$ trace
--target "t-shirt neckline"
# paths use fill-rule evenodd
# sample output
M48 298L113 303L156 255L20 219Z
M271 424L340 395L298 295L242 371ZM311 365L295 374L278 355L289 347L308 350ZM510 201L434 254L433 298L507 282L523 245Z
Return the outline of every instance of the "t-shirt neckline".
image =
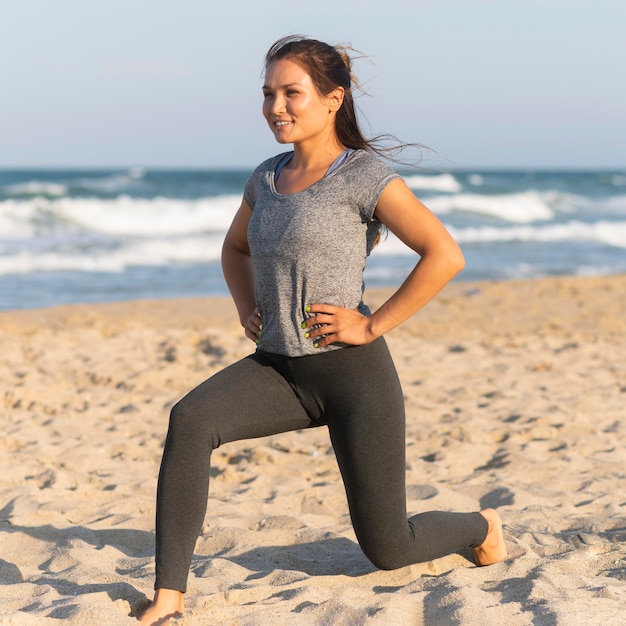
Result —
M344 163L356 150L351 148L346 148L341 152L331 164L323 177L304 189L296 192L283 194L279 192L276 187L276 182L283 168L290 162L294 155L294 151L287 152L279 159L271 175L271 186L273 193L279 196L290 196L305 192L318 184L336 172Z

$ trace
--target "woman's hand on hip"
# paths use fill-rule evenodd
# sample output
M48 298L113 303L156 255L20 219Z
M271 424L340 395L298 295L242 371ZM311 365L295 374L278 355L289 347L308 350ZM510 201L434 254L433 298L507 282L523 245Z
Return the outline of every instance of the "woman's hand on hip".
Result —
M312 316L303 322L301 327L305 337L311 340L315 347L323 347L335 343L343 343L351 345L361 345L371 343L376 337L371 329L370 318L364 315L357 310L325 304L313 304L305 309Z
M256 343L258 343L259 338L262 331L262 322L260 314L256 307L249 316L243 325L245 330L245 335L250 339Z

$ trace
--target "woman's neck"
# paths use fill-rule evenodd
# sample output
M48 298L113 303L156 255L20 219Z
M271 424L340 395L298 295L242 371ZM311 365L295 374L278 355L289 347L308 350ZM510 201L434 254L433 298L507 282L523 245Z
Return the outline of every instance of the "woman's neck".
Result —
M331 142L318 143L315 146L294 144L294 156L286 166L291 170L304 172L320 170L327 170L341 153L345 150L344 146L335 140Z
M279 193L287 194L301 191L311 186L323 178L332 165L345 148L341 145L327 146L323 149L310 152L302 151L298 146L294 144L294 156L281 169L275 181L276 189Z

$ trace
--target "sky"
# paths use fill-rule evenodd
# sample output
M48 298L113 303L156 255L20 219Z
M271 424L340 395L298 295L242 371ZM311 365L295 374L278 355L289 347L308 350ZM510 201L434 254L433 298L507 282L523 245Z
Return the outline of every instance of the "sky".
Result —
M424 144L436 151L439 166L473 168L626 168L626 36L626 1L618 0L319 0L315 2L278 2L247 0L2 0L0 7L0 168L73 167L248 168L279 151L260 112L264 53L276 39L296 32L331 43L349 44L367 56L353 67L368 92L357 99L367 134L393 133L404 141Z

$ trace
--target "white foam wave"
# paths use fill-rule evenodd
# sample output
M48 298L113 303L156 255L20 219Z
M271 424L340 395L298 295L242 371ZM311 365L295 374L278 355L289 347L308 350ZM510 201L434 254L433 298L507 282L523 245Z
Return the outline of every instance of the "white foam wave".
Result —
M151 237L161 235L181 235L200 232L226 231L239 204L240 196L228 195L194 200L170 199L161 197L150 199L132 198L128 196L120 196L111 200L92 198L73 198L51 199L39 197L28 200L7 200L0 203L0 238L23 238L47 232L57 232L66 230L72 232L79 230L109 235Z
M462 190L462 185L450 174L441 174L439 175L412 175L404 178L407 185L414 190L430 190L443 192L456 193Z
M591 223L585 223L577 221L571 221L567 223L548 225L540 227L524 226L504 228L485 227L460 229L451 229L452 234L459 243L498 242L510 242L514 241L547 243L554 242L568 242L577 241L595 242L616 247L626 248L626 222L616 222L602 221Z
M546 195L535 191L529 191L515 194L490 195L472 194L458 194L450 196L437 196L428 199L427 204L434 212L440 215L450 213L454 211L486 215L515 223L527 223L538 221L549 220L554 217L554 211L551 209Z
M66 194L69 189L64 185L59 183L40 181L30 181L23 183L18 183L4 187L3 190L6 194L14 196L29 195L62 196Z
M90 191L109 193L111 194L120 193L133 187L136 187L141 184L146 172L143 168L136 167L122 173L115 173L102 177L92 177L80 178L72 181L73 186Z
M122 272L129 267L138 266L164 266L172 264L181 264L204 263L218 261L220 257L223 235L210 235L205 237L161 238L146 240L130 240L123 245L112 249L101 247L99 249L91 248L88 255L77 251L57 251L37 252L31 250L0 256L0 275L63 271L104 272Z
M199 232L226 231L238 206L239 196L221 196L209 199L191 200L170 199L159 197L147 200L121 196L112 201L72 199L58 204L57 215L86 229L112 235L149 236L161 235L179 235Z
M566 223L536 226L495 227L491 226L460 228L447 227L450 232L459 244L478 243L536 242L541 243L594 242L619 248L626 248L626 222L601 221L592 223L586 223L578 221L571 221ZM415 254L391 233L388 238L384 241L374 250L373 254L380 255L396 255Z
M34 221L37 213L36 204L32 202L17 200L6 200L0 203L0 239L27 238L33 234Z
M67 195L70 187L91 191L110 193L121 193L130 188L135 188L142 183L146 170L139 167L134 167L125 172L112 173L108 175L78 178L59 182L33 180L21 183L17 183L5 186L1 189L6 195L15 196L39 196L58 197Z

